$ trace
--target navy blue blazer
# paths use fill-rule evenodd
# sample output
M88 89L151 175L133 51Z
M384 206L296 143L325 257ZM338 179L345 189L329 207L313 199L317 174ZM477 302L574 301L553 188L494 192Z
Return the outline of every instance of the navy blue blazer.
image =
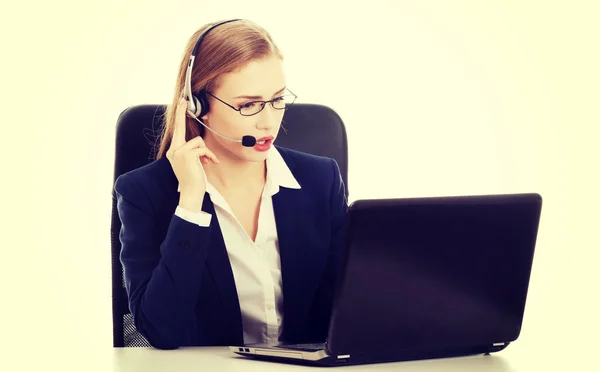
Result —
M174 214L179 201L178 181L167 158L162 158L122 175L115 182L118 212L122 223L120 238L122 245L121 258L130 308L136 328L154 348L173 349L184 346L217 346L238 345L243 343L242 319L233 274L217 218L212 217L210 227L202 227L182 219ZM347 205L345 190L338 165L333 159L312 155L276 146L302 189L289 189L282 186L272 199L278 234L282 274L283 318L282 341L296 343L325 341L328 327L341 244L345 233ZM203 204L203 210L214 215L214 207L207 192Z

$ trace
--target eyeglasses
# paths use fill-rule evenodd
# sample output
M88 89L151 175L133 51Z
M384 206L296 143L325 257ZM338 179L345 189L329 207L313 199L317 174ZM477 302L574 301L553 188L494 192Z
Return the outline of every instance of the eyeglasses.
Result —
M215 96L209 92L205 92L209 95L213 97L234 110L239 112L243 116L250 116L255 115L262 111L266 105L266 103L270 103L273 108L279 110L283 110L293 104L297 96L288 89L289 94L277 97L271 100L267 101L253 101L242 104L239 108L234 107L221 99Z

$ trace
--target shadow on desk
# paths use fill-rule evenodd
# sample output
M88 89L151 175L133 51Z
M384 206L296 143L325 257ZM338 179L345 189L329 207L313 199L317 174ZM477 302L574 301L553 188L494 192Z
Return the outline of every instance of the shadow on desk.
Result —
M468 372L472 371L501 372L515 371L508 361L499 354L487 356L479 355L475 356L399 362L337 367L312 367L255 360L233 354L228 348L218 347L200 347L196 348L183 348L175 350L161 350L150 348L114 348L114 371L121 372L142 372L174 371L178 372L227 371L259 372L280 371L290 371L326 368L336 370L367 371L438 372Z

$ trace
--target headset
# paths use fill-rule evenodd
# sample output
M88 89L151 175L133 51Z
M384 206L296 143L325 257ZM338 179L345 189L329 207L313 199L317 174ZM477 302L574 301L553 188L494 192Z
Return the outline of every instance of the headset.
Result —
M184 97L187 101L188 112L192 117L199 118L203 117L208 111L208 102L204 90L197 95L193 95L191 88L191 78L194 61L204 37L213 29L223 24L235 21L239 21L241 19L230 19L232 20L222 21L211 26L201 34L196 43L190 57L187 68L185 82L184 93Z
M256 143L257 139L255 137L247 135L240 140L231 139L220 134L206 125L199 119L209 112L208 100L206 98L206 93L204 89L197 95L193 95L191 87L191 78L194 61L202 41L208 32L217 27L223 24L241 20L239 19L229 19L231 20L222 21L211 26L201 34L192 51L188 64L186 73L184 91L184 98L187 102L187 113L207 129L221 137L227 140L240 143L246 147L253 147Z

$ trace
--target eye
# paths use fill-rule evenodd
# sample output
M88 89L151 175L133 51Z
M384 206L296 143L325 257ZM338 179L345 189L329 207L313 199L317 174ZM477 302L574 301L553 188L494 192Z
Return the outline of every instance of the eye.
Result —
M256 103L254 102L250 102L243 104L238 108L243 109L249 109L254 107Z
M278 97L274 99L274 102L280 102L284 100L286 98L282 96L280 97Z

